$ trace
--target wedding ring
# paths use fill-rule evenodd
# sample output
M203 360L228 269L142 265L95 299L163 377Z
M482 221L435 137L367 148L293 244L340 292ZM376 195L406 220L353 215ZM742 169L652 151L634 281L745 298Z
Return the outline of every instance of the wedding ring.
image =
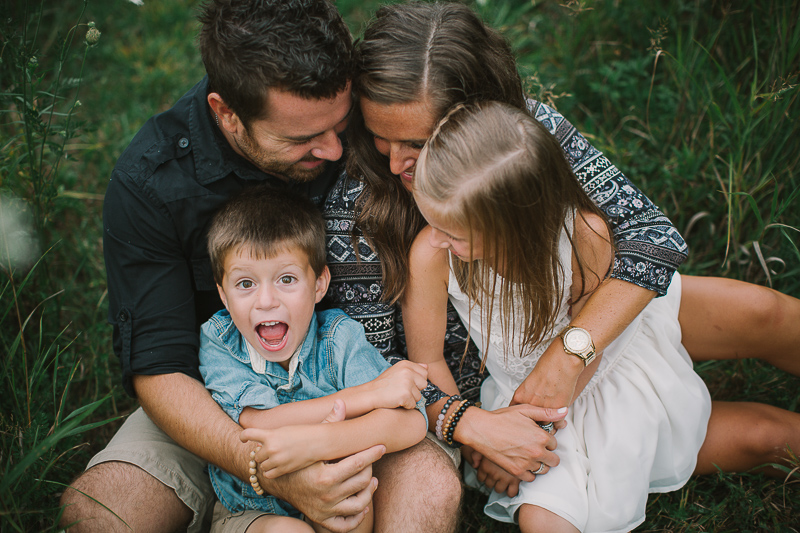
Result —
M546 432L551 433L554 428L554 423L552 422L548 422L546 423L539 423L540 427L546 431Z
M531 470L530 472L535 475L538 475L542 473L546 467L547 466L543 463L540 463L540 467L535 471Z

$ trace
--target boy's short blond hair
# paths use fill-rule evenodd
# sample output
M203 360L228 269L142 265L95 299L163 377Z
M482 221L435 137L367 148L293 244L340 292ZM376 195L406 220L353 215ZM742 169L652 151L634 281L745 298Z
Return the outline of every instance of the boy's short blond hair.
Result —
M306 253L310 265L317 276L321 275L326 263L325 224L319 210L307 199L291 191L260 185L245 189L227 201L212 219L208 235L208 247L214 279L217 284L221 284L224 276L224 262L229 253L242 247L247 248L255 258L270 258L289 248L297 247Z

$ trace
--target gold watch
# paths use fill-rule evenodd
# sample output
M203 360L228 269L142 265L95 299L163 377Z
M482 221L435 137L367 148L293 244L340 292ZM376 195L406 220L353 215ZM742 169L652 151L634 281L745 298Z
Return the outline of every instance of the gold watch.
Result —
M586 367L595 359L596 353L594 344L588 331L582 328L571 326L567 326L559 335L563 342L563 348L566 353L573 355L579 358L583 361Z

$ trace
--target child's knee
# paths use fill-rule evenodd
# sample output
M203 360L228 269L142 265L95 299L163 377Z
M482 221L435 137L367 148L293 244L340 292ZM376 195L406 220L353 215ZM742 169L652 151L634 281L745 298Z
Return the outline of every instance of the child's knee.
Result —
M523 504L519 509L517 513L517 517L521 533L572 533L580 531L570 523L570 522L558 515L546 509L535 505Z
M293 518L287 516L265 515L253 521L247 529L247 533L314 533L312 526L299 519Z

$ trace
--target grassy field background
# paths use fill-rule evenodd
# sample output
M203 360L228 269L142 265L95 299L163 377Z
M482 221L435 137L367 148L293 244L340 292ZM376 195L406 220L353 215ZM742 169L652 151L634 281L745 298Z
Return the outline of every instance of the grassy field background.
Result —
M115 160L148 116L167 109L204 74L194 43L196 1L130 3L71 0L55 2L12 0L0 23L0 380L0 531L49 531L59 514L58 498L64 486L107 441L135 404L121 391L106 318L106 293L102 251L101 210L104 190ZM681 272L744 279L800 297L800 87L800 3L784 0L639 2L630 0L486 1L471 4L513 44L530 94L557 107L668 214L690 244L691 255ZM674 493L650 497L647 521L636 531L800 531L800 463L782 465L786 479L769 479L756 474L705 476ZM762 401L797 411L800 380L755 361L699 364L714 399ZM480 494L468 493L460 532L511 532L515 530L482 517ZM356 36L379 2L339 0L338 5Z

